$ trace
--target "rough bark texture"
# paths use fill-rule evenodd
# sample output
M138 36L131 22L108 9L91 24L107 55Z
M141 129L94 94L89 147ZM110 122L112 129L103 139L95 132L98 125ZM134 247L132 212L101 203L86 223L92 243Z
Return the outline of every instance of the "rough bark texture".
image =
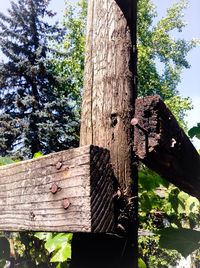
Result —
M111 161L113 168L115 177L118 181L122 192L126 194L129 198L137 194L137 172L133 175L133 151L132 149L133 129L130 123L134 113L134 106L136 91L136 53L135 49L136 37L136 5L137 1L107 0L90 0L88 10L87 36L83 102L82 110L81 125L80 145L94 144L109 149L111 154ZM137 267L137 224L136 219L133 219L133 206L128 207L128 224L124 227L128 233L126 238L120 238L112 235L74 235L73 241L72 260L72 268L132 268ZM133 177L134 181L136 188L133 187ZM137 215L137 204L136 207L135 205Z
M136 153L141 161L147 166L158 173L169 181L177 186L182 190L200 199L200 157L198 153L183 130L178 124L175 118L160 98L159 96L150 96L152 97L141 98L136 101L136 111L135 116L138 120L138 124L136 124L135 137L134 145Z
M0 198L0 230L15 231L53 231L62 232L66 231L71 232L111 232L114 227L113 188L113 173L110 163L110 158L108 150L92 146L86 146L75 149L69 150L39 158L5 166L0 167L0 185L1 189ZM66 210L64 206L68 207Z

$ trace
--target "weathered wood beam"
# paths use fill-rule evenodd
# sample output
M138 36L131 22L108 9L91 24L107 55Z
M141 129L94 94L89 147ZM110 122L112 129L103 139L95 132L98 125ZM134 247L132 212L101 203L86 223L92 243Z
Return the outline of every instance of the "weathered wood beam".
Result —
M136 106L135 117L132 121L132 124L136 126L134 140L135 151L140 160L148 167L153 170L184 191L200 199L200 156L187 136L179 125L174 116L166 106L159 96L151 96L136 100Z
M132 140L132 128L129 123L134 113L134 104L136 92L135 76L136 74L135 67L133 63L133 45L131 41L131 30L127 22L125 15L115 0L90 0L88 4L88 17L85 64L84 82L83 101L81 119L80 145L94 144L109 149L111 154L111 160L116 178L118 179L121 187L124 190L130 195L132 194L132 163L131 158L132 152L131 148ZM123 9L128 12L131 8L127 2ZM135 7L133 11L136 15L136 1L132 1ZM134 19L132 23L135 29Z
M80 137L80 145L94 144L106 148L110 151L114 174L118 181L120 186L121 192L126 194L126 201L119 211L118 220L118 227L120 226L126 236L123 238L107 235L94 236L93 234L89 235L77 234L73 236L72 251L72 268L102 268L138 268L137 262L138 258L137 249L137 198L131 198L137 196L137 170L134 164L133 147L133 127L129 124L134 114L134 110L136 91L136 28L137 0L128 1L120 0L88 0L88 16L86 46L83 100Z
M52 154L37 159L25 161L0 167L0 230L13 231L30 231L83 232L112 232L114 225L113 196L113 172L111 167L109 151L95 146L86 146Z

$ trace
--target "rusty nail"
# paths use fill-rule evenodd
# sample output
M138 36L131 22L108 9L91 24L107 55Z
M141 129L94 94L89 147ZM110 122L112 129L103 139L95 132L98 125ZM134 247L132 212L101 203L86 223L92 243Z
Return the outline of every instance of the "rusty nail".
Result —
M141 130L146 134L148 134L148 131L139 124L139 120L137 118L133 118L131 121L131 125L135 126L139 129Z
M138 124L138 119L137 118L133 118L131 121L131 125L135 126L136 125Z
M56 163L56 169L59 170L62 166L62 162L60 161Z
M56 194L58 190L59 187L58 186L56 183L53 183L50 188L50 190L52 194Z
M68 209L70 205L71 204L67 198L64 198L62 202L63 207L64 209Z

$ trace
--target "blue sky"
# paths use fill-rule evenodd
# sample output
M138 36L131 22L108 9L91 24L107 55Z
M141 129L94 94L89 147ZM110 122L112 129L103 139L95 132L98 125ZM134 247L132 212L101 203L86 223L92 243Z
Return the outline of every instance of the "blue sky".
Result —
M182 75L182 81L179 86L179 90L181 95L186 97L189 96L193 99L194 109L188 113L188 123L189 127L195 126L197 122L200 122L200 93L199 95L200 87L200 70L199 66L200 54L200 46L189 53L188 58L191 65L191 68L184 71ZM200 26L199 28L200 21L200 17L199 13L200 9L200 0L189 0L189 7L185 11L185 18L187 25L181 35L184 39L189 40L193 38L200 38ZM171 6L172 4L177 2L177 0L152 0L157 7L158 14L159 18L165 16L167 8ZM61 18L63 13L62 12L64 9L64 0L51 0L50 9L54 10L57 14L57 19ZM10 5L10 1L2 1L0 8L0 12L6 12ZM200 142L198 140L194 140L195 145L199 150L200 146Z

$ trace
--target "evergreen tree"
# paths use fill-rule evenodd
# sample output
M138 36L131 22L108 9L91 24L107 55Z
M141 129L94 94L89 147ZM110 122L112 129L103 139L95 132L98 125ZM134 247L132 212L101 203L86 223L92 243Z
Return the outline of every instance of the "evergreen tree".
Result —
M78 123L76 120L76 105L71 97L68 90L66 89L67 83L61 80L52 72L53 66L50 57L51 50L48 44L50 38L57 38L61 35L61 31L55 24L53 26L46 22L46 18L54 16L52 12L48 10L49 0L18 0L17 3L11 1L11 7L8 11L8 17L0 12L0 47L7 60L0 62L0 153L2 156L10 154L17 154L24 157L31 157L40 150L43 154L76 146L77 142L73 134L78 132Z

